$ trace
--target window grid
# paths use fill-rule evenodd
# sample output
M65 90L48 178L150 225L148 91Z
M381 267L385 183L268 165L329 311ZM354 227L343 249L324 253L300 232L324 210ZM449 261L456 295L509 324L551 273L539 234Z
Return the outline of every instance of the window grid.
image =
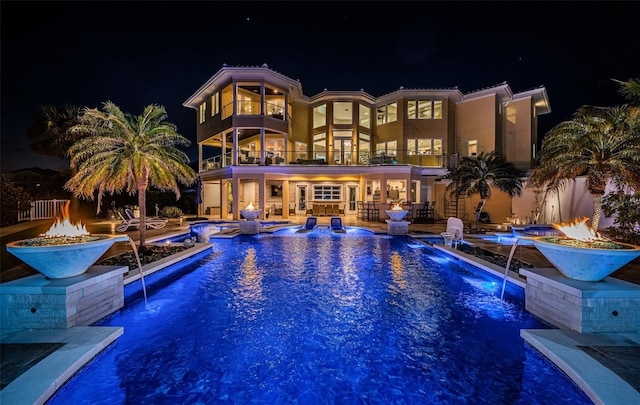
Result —
M313 200L325 200L338 201L342 200L341 191L342 193L342 186L338 185L313 185Z

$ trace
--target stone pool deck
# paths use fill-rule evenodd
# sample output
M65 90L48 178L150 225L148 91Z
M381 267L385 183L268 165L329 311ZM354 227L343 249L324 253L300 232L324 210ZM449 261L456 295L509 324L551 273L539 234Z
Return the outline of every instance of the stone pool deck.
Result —
M640 402L640 330L635 333L581 333L567 330L551 329L547 330L521 330L521 338L561 368L596 404L623 405ZM0 390L0 403L23 404L42 404L76 372L123 333L122 328L84 327L75 327L68 329L42 330L26 330L4 329L0 331L0 340L3 352L23 350L27 353L26 347L37 347L34 354L22 357L18 364L5 364L4 353L2 375L10 371L17 375ZM173 220L163 229L147 231L147 240L157 239L167 235L181 234L188 230L189 222ZM514 257L540 268L552 267L534 247L528 249L524 246L519 248ZM637 259L613 275L619 278L640 285L640 264ZM353 216L345 216L342 221L348 226L361 226L377 232L386 233L386 223L361 221ZM466 240L486 249L507 255L511 247L473 238L472 234L464 236ZM432 224L410 225L410 232L440 234L447 225L443 222ZM92 221L85 226L92 233L115 233L115 223L107 221ZM33 270L24 265L2 273L2 282L34 274ZM0 228L3 246L12 232L23 232L25 227L39 225L28 223L12 229ZM37 345L50 342L64 343L65 350ZM304 224L305 216L290 217L291 224ZM137 242L138 231L129 231L129 235ZM319 225L329 224L329 217L319 219ZM181 257L173 257L170 262L180 261ZM155 270L163 268L161 263ZM105 254L115 254L115 250Z

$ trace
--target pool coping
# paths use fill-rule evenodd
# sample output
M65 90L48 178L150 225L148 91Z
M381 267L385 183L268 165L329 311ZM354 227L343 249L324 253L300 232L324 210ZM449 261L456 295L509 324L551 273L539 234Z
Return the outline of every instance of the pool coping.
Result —
M556 329L521 329L520 336L530 345L537 350L558 367L578 385L583 392L596 404L617 405L640 404L640 393L622 378L582 350L577 346L633 346L640 345L640 333L580 333L576 331Z

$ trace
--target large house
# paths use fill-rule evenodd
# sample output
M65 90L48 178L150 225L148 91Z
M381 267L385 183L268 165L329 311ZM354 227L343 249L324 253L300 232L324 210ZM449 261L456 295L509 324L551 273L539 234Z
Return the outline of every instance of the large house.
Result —
M381 96L374 96L364 91L326 91L310 96L304 95L301 82L288 77L264 65L257 67L235 67L225 65L182 104L196 111L199 172L203 185L203 213L226 218L240 219L240 211L250 204L261 208L263 218L269 213L287 218L291 215L318 214L359 214L360 202L374 202L384 209L397 202L410 203L412 208L435 207L435 218L450 216L467 217L472 214L475 201L458 201L445 194L442 177L461 157L497 150L518 167L528 170L533 165L538 142L537 116L551 112L546 89L541 87L516 93L505 83L465 93L456 88L399 89ZM489 201L485 210L501 217L510 216L510 206L499 195L494 206Z

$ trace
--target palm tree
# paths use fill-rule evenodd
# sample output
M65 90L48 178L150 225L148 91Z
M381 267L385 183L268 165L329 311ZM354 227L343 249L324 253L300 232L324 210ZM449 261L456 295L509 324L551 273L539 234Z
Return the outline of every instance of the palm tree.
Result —
M557 191L570 181L581 175L586 175L586 188L594 200L592 222L591 228L597 231L601 213L601 205L607 183L612 179L618 184L629 184L636 187L640 182L640 109L624 105L615 107L605 107L583 106L576 111L571 120L560 123L549 131L544 138L539 157L539 164L531 173L529 181L530 186Z
M447 191L458 198L464 195L470 195L479 194L481 200L476 210L475 226L478 227L480 216L487 199L491 197L492 186L512 196L519 196L522 191L524 173L509 162L500 154L496 150L488 153L482 152L476 157L463 157L459 162L456 168L443 177L452 181L447 187Z
M91 135L76 142L69 150L72 167L77 167L77 173L65 184L65 188L79 196L93 201L95 190L98 196L98 212L100 209L102 196L106 192L112 194L125 191L132 195L137 192L140 211L140 248L144 247L146 231L146 192L150 185L162 191L173 191L180 198L178 182L188 185L193 183L196 177L194 170L189 165L188 155L175 146L188 146L190 141L178 133L175 125L165 121L167 114L164 106L148 105L139 117L123 112L113 102L104 102L102 110L85 108L79 118L79 123L71 129L72 133L87 132Z
M623 81L612 79L612 80L620 85L618 92L621 95L631 103L635 105L640 105L640 79L636 78L631 78L627 81Z
M81 111L81 107L69 105L61 106L43 105L38 108L32 123L28 130L28 136L32 141L30 146L33 151L40 154L48 156L53 156L64 159L68 157L67 152L70 146L74 144L79 139L87 135L79 132L73 134L68 130L78 123L78 116Z

